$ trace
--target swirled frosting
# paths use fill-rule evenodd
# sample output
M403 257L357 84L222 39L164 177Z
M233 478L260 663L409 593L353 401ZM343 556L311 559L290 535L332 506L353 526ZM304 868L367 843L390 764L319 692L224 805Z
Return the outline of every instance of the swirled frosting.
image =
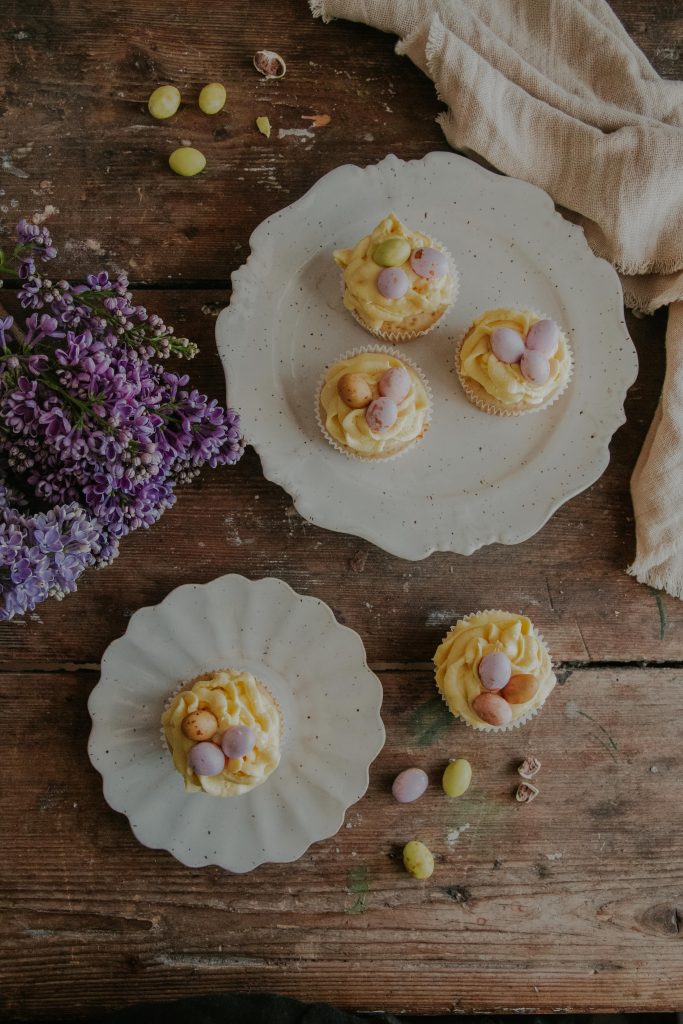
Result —
M336 250L333 257L343 271L345 307L354 312L373 331L398 327L415 317L422 330L443 312L452 299L455 279L453 268L436 282L416 275L407 261L400 266L409 278L410 286L404 296L398 299L390 299L382 296L377 287L377 279L381 268L371 258L376 246L390 238L401 238L407 240L411 250L430 247L445 251L442 246L423 233L409 230L392 212L378 224L370 235L365 236L352 248Z
M279 763L281 724L279 709L264 687L248 672L229 669L208 673L196 679L190 687L177 693L162 716L162 725L175 767L184 778L186 791L203 791L214 796L227 797L245 793L264 782ZM255 747L242 758L227 758L224 771L215 776L199 776L188 766L188 755L194 743L182 732L182 722L187 715L197 710L209 710L218 720L218 730L214 739L218 742L222 734L229 726L244 725L252 729L256 737Z
M423 435L428 426L430 404L426 389L417 372L409 365L391 354L379 351L370 351L354 355L335 364L326 371L320 395L321 416L325 429L332 439L340 445L363 457L376 457L391 454L403 448ZM402 366L409 374L411 385L408 395L398 406L398 416L391 428L375 434L368 425L364 408L355 409L348 406L339 395L338 382L346 373L360 373L372 387L372 398L379 397L378 382L387 369Z
M501 611L483 611L459 620L439 646L434 656L437 686L452 713L462 718L470 725L489 730L495 728L485 722L471 709L472 702L482 691L478 673L479 664L485 656L496 651L503 651L511 661L513 675L524 674L534 675L539 683L537 691L532 699L522 704L510 704L513 722L540 708L556 684L556 679L547 649L528 618Z
M472 380L497 402L508 408L533 409L545 404L551 395L564 386L571 368L571 358L565 336L561 331L557 351L550 359L550 375L543 385L535 385L526 380L518 363L505 363L498 359L491 350L490 335L496 327L509 327L524 337L532 325L542 318L534 312L502 308L488 311L476 319L464 338L459 354L460 375Z

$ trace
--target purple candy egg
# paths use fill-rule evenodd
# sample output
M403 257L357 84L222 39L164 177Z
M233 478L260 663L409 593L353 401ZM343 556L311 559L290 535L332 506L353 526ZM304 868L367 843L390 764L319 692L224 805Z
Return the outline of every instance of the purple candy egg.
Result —
M507 655L500 651L495 651L482 658L478 671L480 681L486 690L499 690L506 686L512 674L512 665Z
M228 727L221 737L221 748L224 754L228 758L241 758L251 751L255 745L255 735L252 729L245 725L237 725Z
M390 368L383 374L378 383L378 389L381 396L389 398L399 404L406 398L410 391L411 387L411 381L409 373L403 366Z
M386 267L379 274L377 280L377 289L384 298L391 299L399 299L407 292L410 286L410 282L406 273L399 267Z
M525 379L531 384L539 386L545 383L548 379L550 375L550 364L546 355L539 351L527 350L522 357L520 365L521 372Z
M560 331L559 327L552 319L542 319L533 325L526 334L526 346L528 350L540 352L547 357L553 356L557 349L559 341Z
M365 411L366 420L369 427L372 432L379 433L389 429L396 421L398 417L398 408L396 403L393 399L386 397L380 397L372 401L367 407Z
M426 790L428 785L428 776L422 769L416 768L410 768L403 771L396 776L392 785L392 793L397 802L402 803L407 803L412 802L420 798Z
M523 357L525 350L525 345L524 340L520 334L513 329L506 327L496 327L491 333L490 340L491 348L495 356L501 361L507 363L517 363Z
M191 748L188 757L188 764L192 771L201 776L214 776L222 772L225 766L225 757L222 751L216 744L207 741L198 743Z
M409 260L412 270L420 277L434 281L438 280L448 272L448 258L444 252L431 247L426 247L413 250Z

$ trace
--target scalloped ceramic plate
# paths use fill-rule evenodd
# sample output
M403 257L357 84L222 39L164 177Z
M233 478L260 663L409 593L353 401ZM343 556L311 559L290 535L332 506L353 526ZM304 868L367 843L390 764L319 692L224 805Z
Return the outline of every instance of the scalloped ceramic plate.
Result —
M312 843L332 836L340 829L346 810L363 796L368 786L369 766L384 745L384 729L380 716L383 687L367 666L363 643L355 632L337 622L328 606L314 597L299 595L280 579L268 578L254 582L238 575L227 575L204 585L182 585L167 596L159 605L140 609L132 617L125 635L109 646L102 660L102 675L88 703L93 725L87 750L94 767L102 774L105 799L112 808L128 816L134 835L146 846L165 849L191 868L214 863L233 872L247 872L263 862L288 862L299 858ZM281 764L267 781L252 792L229 800L186 792L160 734L160 719L166 699L179 683L207 670L230 666L245 668L266 683L282 707L284 723Z
M562 503L594 482L608 466L610 438L624 420L623 400L637 373L636 354L624 323L622 289L612 266L591 254L581 230L558 215L548 194L524 182L499 176L456 154L438 152L408 163L391 156L371 167L342 166L325 175L301 199L265 220L250 237L251 256L233 276L233 300L217 322L217 342L229 383L230 403L242 412L247 438L260 455L265 476L287 489L301 515L320 526L360 536L401 557L418 560L439 549L467 554L490 542L517 543L535 534ZM434 392L434 415L426 438L396 461L366 463L339 455L321 436L314 414L314 387L324 367L348 349L376 343L342 307L339 271L332 259L333 248L353 245L392 209L408 224L432 233L451 251L460 271L460 298L432 333L403 348L426 374ZM534 308L559 321L570 338L575 358L575 374L565 394L548 409L512 419L489 416L469 404L455 375L453 355L457 339L479 312L505 304Z

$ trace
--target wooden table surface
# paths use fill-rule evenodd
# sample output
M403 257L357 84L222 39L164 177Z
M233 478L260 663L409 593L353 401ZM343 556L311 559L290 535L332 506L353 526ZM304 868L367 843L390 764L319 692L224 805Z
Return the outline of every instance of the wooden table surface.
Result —
M609 469L593 487L564 505L536 537L513 548L493 546L466 557L438 553L417 564L398 560L363 541L315 528L297 514L288 495L265 479L252 449L233 470L206 472L154 529L130 536L113 566L85 578L76 594L0 629L0 685L4 713L0 810L3 828L0 988L3 1016L47 1017L221 990L269 990L361 1009L402 1011L674 1009L683 1005L683 856L680 821L683 603L639 585L624 573L635 549L628 480L656 404L664 369L664 316L628 321L642 365L627 401L627 422L613 439ZM447 146L434 119L441 108L429 81L392 51L393 39L361 26L313 21L303 0L216 3L125 0L106 6L90 1L4 0L0 37L0 212L4 227L33 212L50 224L60 248L61 274L72 278L100 267L126 269L148 305L201 345L192 375L211 395L224 396L213 333L217 311L229 301L228 276L246 258L250 232L266 216L296 198L340 162L372 163L389 152L411 159ZM203 582L230 570L255 578L273 575L330 603L338 619L359 632L385 690L386 747L373 767L369 791L334 839L314 845L295 865L267 865L241 878L218 869L188 870L166 853L140 847L124 818L109 809L86 753L89 721L86 704L102 653L138 607L155 603L183 581ZM429 659L448 625L461 614L490 606L528 612L546 637L559 664L560 686L538 719L513 735L483 739L443 718L433 685ZM614 0L613 7L663 76L681 76L681 6L653 0ZM415 807L399 808L387 792L397 769L419 763L437 780L449 756L469 757L475 779L464 799L449 802L435 785ZM429 843L438 860L432 880L418 884L400 866L400 846L416 834ZM531 806L514 803L515 763L531 751L542 760L541 795ZM187 139L207 154L208 171L195 181L176 178L165 167L167 154ZM170 122L152 122L144 103L160 82L175 82L189 104ZM262 46L277 49L289 63L285 80L266 83L251 69L251 54ZM230 97L222 115L206 119L192 103L201 85L224 80ZM268 141L253 128L264 113L275 129Z

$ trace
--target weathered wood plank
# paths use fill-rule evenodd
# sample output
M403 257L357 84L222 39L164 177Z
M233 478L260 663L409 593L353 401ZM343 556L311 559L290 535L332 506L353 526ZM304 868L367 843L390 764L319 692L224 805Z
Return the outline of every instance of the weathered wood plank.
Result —
M5 1015L58 1016L66 1008L79 1015L93 1008L211 991L268 989L358 1008L434 1012L532 1007L536 1010L675 1009L683 999L683 875L672 808L676 807L683 760L677 724L683 711L680 671L629 669L576 669L530 725L509 735L480 737L441 714L430 672L383 672L387 745L372 770L369 793L350 813L341 832L289 866L268 865L247 876L232 876L218 869L187 870L166 854L138 846L124 817L108 810L85 752L89 721L84 705L95 676L80 674L1 676L0 684L6 708L3 761L12 785L1 788L0 812L11 843L0 865L4 927L0 941L0 987ZM423 766L434 783L419 804L398 806L388 793L393 774L410 763ZM421 884L405 874L396 855L404 841L419 836L433 848L437 863L433 879ZM450 802L439 789L440 774L449 756L468 756L474 767L473 785L463 798ZM531 751L542 761L539 798L528 806L515 804L516 763Z
M324 173L343 162L371 163L392 151L407 160L447 146L434 116L442 109L431 82L408 61L393 55L394 38L341 20L327 27L309 15L305 0L239 0L207 9L199 0L178 4L123 0L106 10L92 0L48 5L41 0L5 0L0 37L0 211L10 220L15 209L28 214L57 207L68 247L68 274L85 271L99 252L134 279L151 281L222 280L243 261L251 231L266 216L300 196ZM659 70L672 77L683 75L683 24L677 4L647 0L619 0L612 5ZM167 155L186 139L207 154L208 170L196 180L178 179L166 168ZM156 122L147 114L146 99L160 82L175 82L186 99L181 112L169 121ZM288 62L288 74L282 81L266 82L252 69L251 56L264 45L281 51ZM195 101L202 84L217 79L225 81L229 98L225 111L212 119L200 114ZM255 129L255 116L270 115L274 134L268 141ZM329 114L329 124L313 128L310 116Z
M29 619L0 626L0 667L97 663L107 643L125 629L128 616L139 606L156 602L182 581L204 581L233 570L252 577L274 575L329 602L340 619L362 634L372 663L427 662L449 623L459 615L483 607L516 607L532 615L550 641L555 658L564 661L669 661L682 659L683 604L666 595L656 595L624 575L634 546L628 487L629 476L654 408L663 373L663 352L657 341L663 317L628 321L641 356L641 373L627 401L628 421L612 442L612 462L606 474L589 491L567 503L535 538L513 548L495 545L467 557L439 553L417 564L397 559L365 542L309 525L297 514L287 494L263 480L253 452L234 470L207 472L197 485L184 489L176 506L152 530L127 537L113 566L88 576L63 603L46 602ZM223 376L213 337L215 309L223 292L146 292L145 301L200 344L202 352L192 373L213 396L223 394Z

